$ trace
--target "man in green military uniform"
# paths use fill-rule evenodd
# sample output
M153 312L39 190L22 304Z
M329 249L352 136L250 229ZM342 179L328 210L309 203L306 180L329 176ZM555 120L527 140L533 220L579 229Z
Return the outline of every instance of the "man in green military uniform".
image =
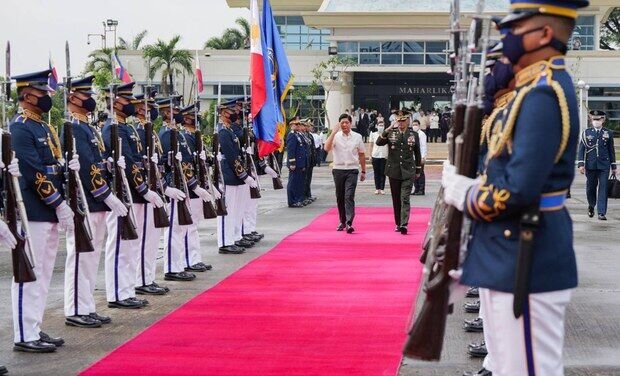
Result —
M400 231L403 235L407 234L407 228L410 211L410 194L412 186L412 179L419 176L421 172L421 156L419 138L418 134L409 128L409 112L405 110L400 110L397 116L397 122L393 124L385 130L377 140L375 144L379 146L388 145L388 155L385 170L385 175L389 177L390 186L393 204L396 227L395 231Z

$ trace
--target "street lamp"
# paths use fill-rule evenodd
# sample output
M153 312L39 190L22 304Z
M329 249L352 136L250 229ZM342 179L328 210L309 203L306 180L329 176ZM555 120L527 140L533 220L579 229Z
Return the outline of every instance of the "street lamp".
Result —
M114 49L116 50L117 45L115 44L117 43L116 32L118 24L118 20L108 19L107 20L103 22L105 32L113 32L114 42Z
M586 82L580 79L577 83L577 87L579 90L579 113L580 131L583 131L584 127L583 109L584 93L584 89L586 86Z

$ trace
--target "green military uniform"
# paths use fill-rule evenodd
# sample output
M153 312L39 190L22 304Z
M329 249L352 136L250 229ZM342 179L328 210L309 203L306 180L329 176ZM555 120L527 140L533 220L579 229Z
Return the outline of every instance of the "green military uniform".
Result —
M385 171L385 175L389 177L396 226L396 230L406 235L410 211L410 194L414 176L421 172L421 154L418 134L408 127L403 131L399 128L389 129L383 132L380 137L376 142L377 146L389 145L387 161ZM408 112L404 111L399 111L397 120L400 122L408 122Z

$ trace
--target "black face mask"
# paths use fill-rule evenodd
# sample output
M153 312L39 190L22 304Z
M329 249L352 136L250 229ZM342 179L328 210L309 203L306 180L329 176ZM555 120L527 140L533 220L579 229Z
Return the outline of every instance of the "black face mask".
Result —
M159 113L158 109L154 108L153 108L149 110L150 112L150 120L153 121L159 117Z
M183 115L179 113L174 115L174 120L176 124L182 124L184 119Z
M96 108L96 100L91 97L90 97L85 100L82 101L82 105L81 107L85 109L85 110L89 112L93 112Z
M34 105L37 107L43 112L46 113L50 111L52 107L52 100L50 96L49 95L45 95L41 97L37 97L37 103Z
M502 41L503 45L503 55L507 57L512 64L517 64L521 57L526 54L534 52L549 46L564 54L567 52L567 48L566 44L554 38L547 44L538 47L530 51L526 51L523 42L524 36L530 33L538 31L544 28L545 26L533 29L520 34L515 34L510 31L506 33Z
M235 113L233 113L229 115L229 120L230 118L231 123L233 123L237 122L238 118L238 115Z
M122 106L122 108L121 112L127 116L133 116L135 113L135 108L134 104L129 103Z

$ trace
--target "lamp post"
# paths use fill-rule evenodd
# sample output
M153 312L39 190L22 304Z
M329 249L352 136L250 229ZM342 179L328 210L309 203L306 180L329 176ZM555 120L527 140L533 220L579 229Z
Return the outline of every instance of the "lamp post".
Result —
M117 43L116 32L118 24L118 20L108 19L104 22L103 23L106 34L107 32L111 32L113 33L114 43L114 49L115 51L117 47Z
M586 85L585 81L581 80L580 79L577 83L577 87L579 90L579 116L580 130L580 134L584 129L584 122L583 114L584 94L584 89Z

